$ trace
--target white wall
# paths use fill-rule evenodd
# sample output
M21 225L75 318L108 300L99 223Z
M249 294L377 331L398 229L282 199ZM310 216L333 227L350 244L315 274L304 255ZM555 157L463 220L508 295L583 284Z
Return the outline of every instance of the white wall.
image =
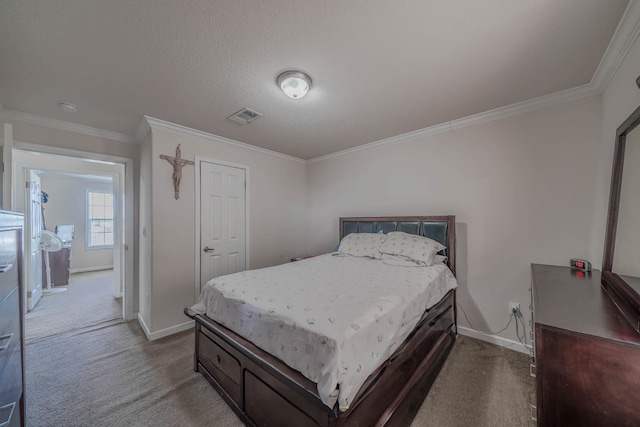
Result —
M41 189L49 195L48 203L44 204L44 213L47 230L54 231L57 225L69 224L75 226L75 237L72 245L71 272L88 271L113 267L113 248L87 249L86 217L87 213L86 202L86 192L90 190L112 192L113 184L108 182L68 177L55 178L43 177L41 181Z
M594 148L600 141L601 97L596 96L486 123L429 136L416 136L394 143L311 162L308 166L307 244L311 255L330 251L338 241L338 220L339 216L419 215L456 214L459 301L473 326L482 331L498 331L509 321L508 302L520 302L527 326L529 312L530 262L566 265L571 257L588 258L592 230L595 178L593 173L596 163ZM516 341L514 323L500 336ZM472 327L459 312L458 323L464 327Z
M306 189L306 164L302 161L222 142L218 138L197 132L183 131L171 124L170 128L152 125L151 160L151 190L145 189L146 198L151 194L151 218L148 214L141 218L141 229L147 228L147 237L151 242L150 252L152 263L142 267L150 268L151 290L149 334L161 336L169 329L188 321L182 310L194 303L196 278L195 189L195 166L184 166L179 200L174 199L171 165L159 157L161 154L174 155L177 144L181 144L182 159L195 160L195 155L242 165L249 167L248 198L249 243L248 252L251 269L287 262L292 257L305 253ZM147 178L146 168L143 175Z

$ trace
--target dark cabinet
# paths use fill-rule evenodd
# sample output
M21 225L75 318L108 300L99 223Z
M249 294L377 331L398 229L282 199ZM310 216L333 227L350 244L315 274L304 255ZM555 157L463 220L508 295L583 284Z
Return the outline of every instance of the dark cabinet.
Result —
M0 426L23 426L25 413L24 400L24 324L23 289L21 269L22 257L22 238L23 218L21 214L0 211Z
M534 362L536 381L538 426L640 426L640 412L638 408L638 397L640 393L640 335L633 329L601 285L600 271L596 270L589 273L574 271L567 267L532 264L532 292L535 335Z
M62 286L64 285L68 285L70 273L71 251L71 247L64 247L59 251L49 253L49 257L51 272L51 277L52 285ZM43 290L47 285L46 266L45 262L46 252L42 250L42 282Z

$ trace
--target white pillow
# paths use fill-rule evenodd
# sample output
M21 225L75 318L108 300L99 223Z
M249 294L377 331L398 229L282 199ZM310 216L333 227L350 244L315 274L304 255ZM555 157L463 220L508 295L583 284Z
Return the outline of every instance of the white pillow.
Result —
M387 234L387 238L379 249L381 253L393 255L399 255L407 257L414 261L423 262L428 266L432 265L435 257L438 252L446 248L445 246L436 241L426 237L400 232L392 232Z
M423 261L415 261L407 257L398 255L382 254L381 257L382 263L389 265L409 267L425 267L426 265Z
M447 257L442 255L435 255L434 259L433 260L432 265L440 263L444 263L447 261Z
M381 245L386 239L386 235L377 233L351 233L343 238L338 249L338 253L356 256L380 259L381 255L379 250Z
M381 259L384 264L400 266L415 267L427 266L424 261L416 261L408 257L399 255L392 255L384 253L381 257ZM440 255L436 255L433 260L432 265L446 262L447 257Z

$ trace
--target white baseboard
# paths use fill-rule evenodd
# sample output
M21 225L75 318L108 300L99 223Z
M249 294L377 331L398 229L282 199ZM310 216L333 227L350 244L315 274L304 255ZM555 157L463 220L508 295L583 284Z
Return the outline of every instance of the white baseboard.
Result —
M99 266L82 268L72 269L69 270L71 274L78 273L96 271L113 269L113 265L109 265L105 266Z
M167 336L193 328L195 323L194 321L190 321L154 332L150 331L139 312L137 317L140 324L148 340L151 341L159 339Z
M526 346L519 342L511 340L494 335L489 335L469 328L458 326L458 333L487 342L503 347L523 353L530 354L531 345L526 345Z
M142 328L144 333L148 340L150 340L150 335L151 333L144 320L139 312L137 314L137 318L139 323Z

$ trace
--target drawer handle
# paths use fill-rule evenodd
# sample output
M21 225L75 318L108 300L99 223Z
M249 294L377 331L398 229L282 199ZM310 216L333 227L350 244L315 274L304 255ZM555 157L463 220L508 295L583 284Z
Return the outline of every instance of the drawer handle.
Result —
M0 273L4 273L10 270L13 266L13 264L3 264L5 265L0 265ZM0 426L1 427L1 424Z
M9 346L11 342L12 338L14 334L12 333L0 337L0 342L5 341L4 344L0 345L0 351L2 351L6 350Z
M536 365L532 363L530 365L530 376L534 378L536 377Z
M0 427L4 427L9 425L12 419L13 412L15 408L17 402L13 402L13 403L0 407Z
M221 359L219 353L218 355L216 355L218 365L219 364L221 363Z

